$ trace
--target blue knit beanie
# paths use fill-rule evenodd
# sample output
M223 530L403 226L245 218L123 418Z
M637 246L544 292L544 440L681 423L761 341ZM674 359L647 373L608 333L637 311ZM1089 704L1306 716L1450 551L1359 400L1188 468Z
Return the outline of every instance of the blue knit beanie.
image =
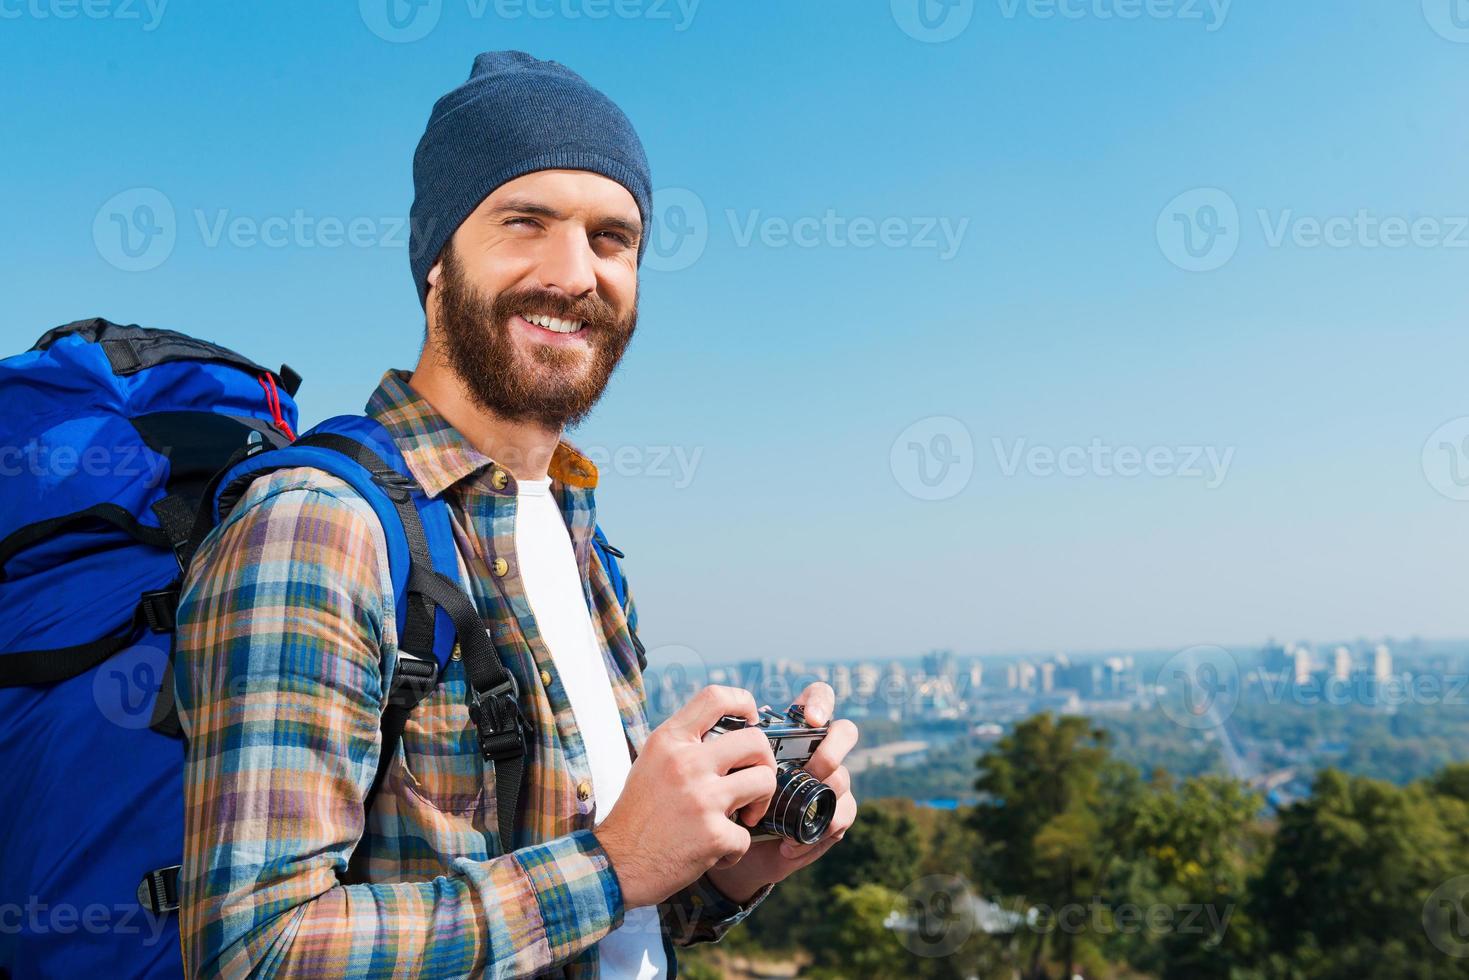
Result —
M599 173L625 186L636 200L645 231L639 246L639 265L646 249L651 216L651 177L644 149L630 121L615 103L566 66L518 51L485 52L476 57L468 81L437 100L416 151L413 168L415 196L410 215L410 265L421 302L426 304L427 274L447 241L482 201L499 186L526 173L550 169L574 169Z

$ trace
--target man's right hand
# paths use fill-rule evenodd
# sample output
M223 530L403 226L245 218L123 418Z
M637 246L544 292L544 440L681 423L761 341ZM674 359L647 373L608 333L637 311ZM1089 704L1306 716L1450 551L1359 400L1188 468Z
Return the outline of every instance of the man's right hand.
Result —
M776 788L776 767L768 739L762 729L752 728L725 734L705 744L702 737L725 715L743 716L753 724L760 720L754 698L747 690L708 685L650 735L632 766L619 800L595 832L618 877L626 908L657 905L716 866L725 867L738 861L751 844L749 830L766 812ZM738 811L740 824L729 818Z

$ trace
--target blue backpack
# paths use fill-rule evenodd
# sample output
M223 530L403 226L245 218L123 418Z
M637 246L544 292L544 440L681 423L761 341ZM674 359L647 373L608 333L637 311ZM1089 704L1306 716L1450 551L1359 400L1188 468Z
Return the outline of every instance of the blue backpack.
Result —
M262 473L308 465L347 481L382 522L395 594L401 651L383 718L383 749L366 809L372 806L410 711L434 686L456 642L461 649L481 751L495 766L502 839L509 840L528 745L514 677L502 664L470 597L461 590L447 505L419 489L389 434L374 420L353 415L329 419L296 439L298 375L286 365L273 372L228 349L179 333L90 319L49 330L29 351L0 361L0 619L0 769L9 779L8 804L0 812L0 977L178 977L183 972L175 911L183 831L182 774L184 747L173 696L172 632L183 574L202 540ZM598 527L593 544L625 609L627 592L614 549ZM367 850L361 841L340 880L362 882ZM641 663L646 654L629 622Z

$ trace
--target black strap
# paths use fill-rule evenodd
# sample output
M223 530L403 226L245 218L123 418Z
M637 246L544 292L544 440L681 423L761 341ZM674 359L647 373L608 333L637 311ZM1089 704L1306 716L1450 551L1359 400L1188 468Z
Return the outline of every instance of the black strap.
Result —
M410 714L417 704L433 690L439 680L436 662L400 655L386 706L381 721L382 741L378 765L373 782L364 801L364 813L370 812L389 771ZM350 856L347 872L340 877L344 884L367 883L368 848L364 845L365 831Z
M100 503L88 508L68 514L36 522L19 528L0 541L0 581L4 580L4 565L18 553L31 545L56 533L68 525L98 520L113 524L141 543L158 548L169 548L168 534L162 529L141 524L133 514L121 506L110 503Z
M121 632L69 647L8 653L0 657L0 688L34 685L52 685L76 676L97 666L131 643L143 617L141 602L128 623Z
M469 690L469 711L477 729L483 759L495 763L498 822L502 849L511 850L525 760L529 747L528 726L520 709L516 682L501 660L472 600L456 582L434 569L426 535L413 499L416 483L385 464L373 451L355 440L337 434L321 433L302 437L295 445L316 445L339 452L366 469L392 500L405 531L411 558L407 592L407 618L399 644L405 650L433 658L434 607L443 608L453 624L462 653ZM394 750L389 748L386 733L373 786L380 786ZM356 851L348 866L363 866Z

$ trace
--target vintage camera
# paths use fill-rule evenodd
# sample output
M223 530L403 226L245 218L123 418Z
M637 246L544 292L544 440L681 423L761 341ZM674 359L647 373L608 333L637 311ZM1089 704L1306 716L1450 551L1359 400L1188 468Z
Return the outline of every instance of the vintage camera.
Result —
M837 799L834 791L803 768L827 734L829 728L807 726L802 706L793 704L783 715L762 705L758 725L770 742L777 768L777 789L768 810L751 834L753 841L785 838L804 844L814 843L822 837L833 820ZM752 727L746 718L726 715L703 738L708 741L723 734Z

